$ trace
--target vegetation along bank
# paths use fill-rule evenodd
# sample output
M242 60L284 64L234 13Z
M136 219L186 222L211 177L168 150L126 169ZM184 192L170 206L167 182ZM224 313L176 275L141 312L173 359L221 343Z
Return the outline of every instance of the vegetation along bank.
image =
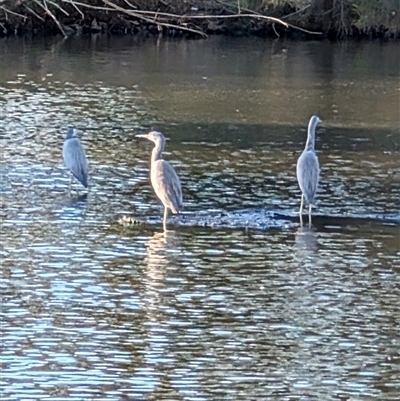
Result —
M0 36L46 33L60 33L65 36L76 34L96 33L152 35L183 36L194 38L217 34L238 36L251 35L270 37L288 37L296 39L328 38L332 40L348 38L377 39L400 39L400 0L395 0L0 0Z

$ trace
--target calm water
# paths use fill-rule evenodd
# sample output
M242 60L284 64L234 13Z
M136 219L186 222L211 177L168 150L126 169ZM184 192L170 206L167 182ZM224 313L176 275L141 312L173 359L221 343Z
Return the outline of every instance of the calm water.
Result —
M1 191L2 243L0 393L3 400L194 400L198 401L243 400L400 400L400 223L399 48L397 44L290 42L221 38L186 42L151 39L143 42L130 38L96 37L84 39L1 40ZM169 136L166 154L181 176L187 212L236 211L252 209L275 210L295 217L301 198L295 176L295 163L304 145L308 118L316 112L325 122L318 128L316 146L322 167L320 188L313 226L263 230L227 230L170 226L171 230L163 234L161 224L126 227L117 222L122 215L159 220L163 212L149 186L148 169L151 144L133 138L153 126ZM62 167L61 152L65 128L74 123L81 131L91 170L89 194L68 196L68 176Z

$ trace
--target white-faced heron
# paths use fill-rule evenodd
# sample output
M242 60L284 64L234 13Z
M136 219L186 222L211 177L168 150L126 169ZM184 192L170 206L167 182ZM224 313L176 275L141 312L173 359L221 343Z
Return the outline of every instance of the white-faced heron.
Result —
M72 174L86 189L88 186L88 164L85 152L79 140L73 136L76 130L74 128L70 128L67 132L63 147L63 157L66 168L71 171L69 189L71 189L72 179Z
M304 151L299 158L297 162L297 177L300 188L302 192L301 203L299 213L301 222L302 224L302 214L304 201L304 197L309 206L309 224L311 224L311 214L312 206L314 203L319 180L319 164L318 159L315 153L315 130L318 123L322 122L319 117L314 115L310 119L308 127L308 136Z
M162 159L162 153L164 149L166 139L161 132L151 131L150 133L136 136L138 137L145 138L155 143L155 145L152 151L151 162L151 182L154 190L158 198L160 199L164 206L163 228L166 230L166 222L169 208L175 215L182 209L182 192L180 180L177 174L171 164Z

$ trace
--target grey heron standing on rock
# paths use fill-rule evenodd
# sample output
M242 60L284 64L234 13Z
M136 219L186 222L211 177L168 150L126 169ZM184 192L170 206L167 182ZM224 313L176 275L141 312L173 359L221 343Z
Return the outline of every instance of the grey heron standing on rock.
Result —
M63 157L66 168L70 171L70 179L69 190L71 190L72 178L72 174L86 189L88 186L88 164L85 152L78 138L73 137L77 129L74 128L69 128L67 132L63 147Z
M300 188L302 192L300 210L299 210L301 225L302 223L302 215L304 200L304 198L309 205L309 224L311 224L311 214L312 206L314 203L319 180L319 163L315 151L315 131L318 123L322 122L319 117L314 115L310 119L308 127L308 136L304 151L300 156L297 162L297 177Z
M182 209L182 192L180 180L177 174L171 164L162 159L162 153L164 149L166 139L161 132L152 131L147 134L137 135L137 137L145 138L153 142L155 145L152 151L151 162L151 182L154 190L158 198L160 199L164 206L164 211L163 226L165 232L166 230L166 222L169 208L175 215Z

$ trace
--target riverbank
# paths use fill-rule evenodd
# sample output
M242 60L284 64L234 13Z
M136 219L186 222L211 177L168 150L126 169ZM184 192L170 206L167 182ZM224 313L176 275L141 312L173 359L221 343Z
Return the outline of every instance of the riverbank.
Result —
M204 37L215 34L238 36L253 35L269 37L286 37L296 39L318 39L327 38L333 40L348 38L363 39L400 39L400 8L398 0L208 0L130 0L0 0L0 35L5 36L43 33L50 34L62 33L65 37L76 34L96 33L149 35L184 36L192 38Z

